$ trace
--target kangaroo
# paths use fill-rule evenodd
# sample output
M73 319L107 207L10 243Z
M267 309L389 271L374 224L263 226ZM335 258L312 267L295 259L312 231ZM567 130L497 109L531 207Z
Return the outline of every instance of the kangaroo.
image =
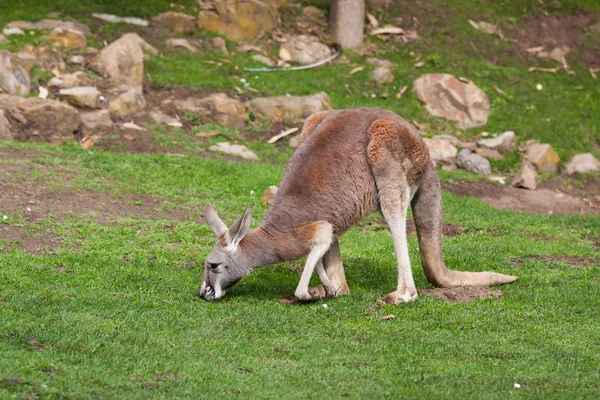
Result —
M314 113L305 122L300 137L301 143L288 162L272 205L257 228L250 231L251 207L247 208L243 216L228 229L209 202L204 209L205 221L218 237L218 243L206 259L199 296L207 300L217 300L224 296L227 289L259 266L306 257L306 263L294 296L298 301L313 301L349 293L341 257L338 239L351 227L372 212L381 211L391 231L398 269L397 288L377 302L388 304L398 304L417 300L418 296L411 269L406 233L407 208L411 204L416 227L423 269L429 282L440 287L469 286L487 286L514 282L518 277L491 272L466 272L447 269L442 258L442 205L440 184L425 143L409 123L393 112L374 108L355 108ZM322 285L309 287L309 280L315 269Z

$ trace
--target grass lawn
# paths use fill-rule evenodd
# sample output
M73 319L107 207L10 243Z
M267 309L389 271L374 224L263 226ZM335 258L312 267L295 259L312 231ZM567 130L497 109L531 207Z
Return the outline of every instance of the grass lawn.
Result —
M470 271L491 270L520 277L515 284L499 287L502 296L456 304L423 294L418 302L399 306L376 306L376 300L395 289L396 271L391 236L376 214L351 230L339 241L351 295L309 304L282 305L277 300L292 293L299 280L303 260L261 268L232 288L223 300L209 304L197 296L204 260L216 242L212 231L201 222L204 203L212 201L225 222L231 223L253 204L253 228L268 209L260 203L264 189L277 184L291 150L280 143L274 148L236 132L225 132L270 162L248 163L196 156L217 139L198 139L189 134L148 126L158 142L182 142L184 157L166 154L133 154L81 148L74 143L58 147L0 141L0 233L16 240L0 240L0 398L392 398L545 398L598 398L600 387L600 215L541 215L494 209L478 199L444 193L444 220L457 234L444 237L444 257L449 268ZM493 100L489 124L460 133L468 138L485 131L515 130L520 140L536 138L553 145L564 160L581 151L600 156L600 87L577 57L568 58L576 75L528 73L529 60L504 56L493 61L494 54L510 54L511 44L472 30L466 18L515 25L536 14L541 2L520 0L495 2L431 0L420 9L391 9L389 20L411 10L421 20L423 40L402 46L374 39L382 56L395 62L395 83L379 88L369 82L370 66L349 78L340 78L354 67L344 64L306 72L259 75L204 61L218 61L223 55L170 53L147 61L147 80L152 90L179 87L232 90L243 77L264 94L311 94L324 89L338 108L362 105L388 108L428 126L431 134L456 131L456 125L429 116L410 90L412 81L424 72L449 72L474 80ZM147 17L169 9L169 2L22 1L0 4L0 27L12 19L41 19L56 10L92 25L92 11ZM598 1L561 1L546 7L551 16L570 15L578 9L598 12ZM431 289L422 272L415 234L409 236L410 257L418 290ZM117 37L130 26L100 26L91 42ZM521 165L517 154L492 164L494 172L509 173ZM227 57L234 65L255 65L247 53ZM441 172L444 182L467 177L464 172ZM19 40L18 46L43 40L39 34ZM409 89L399 101L393 95L406 84ZM365 56L349 55L351 62L365 64ZM418 54L426 63L421 69L413 68ZM180 2L191 13L193 1ZM347 96L346 82L354 95Z

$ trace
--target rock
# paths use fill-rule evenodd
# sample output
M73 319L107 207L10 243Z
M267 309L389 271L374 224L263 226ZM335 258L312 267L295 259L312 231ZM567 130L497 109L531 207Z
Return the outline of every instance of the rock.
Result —
M431 159L435 167L437 168L444 165L454 165L458 151L449 141L442 139L432 139L424 138L423 140L428 147Z
M184 48L193 53L196 53L198 50L198 48L192 44L187 39L183 38L171 38L166 41L166 44L171 47L180 47Z
M52 60L49 48L45 46L41 47L37 47L30 45L26 45L17 55L21 60L20 64L28 71L32 71L30 70L35 66L44 69L49 69L49 63L56 63L56 60Z
M278 186L269 186L265 191L261 201L262 204L267 206L271 206L278 190Z
M203 122L210 122L225 126L233 127L239 130L243 129L249 117L245 106L239 100L231 98L223 93L217 93L201 99L193 98L189 98L185 100L175 100L176 107L185 112L189 112L198 115Z
M209 150L219 152L221 152L241 157L245 159L254 160L258 160L258 156L254 153L246 148L245 146L236 144L231 144L227 142L221 142L209 147Z
M123 36L106 47L100 52L95 62L91 66L95 71L102 75L108 75L116 82L136 90L141 93L142 89L144 65L143 62L143 51L147 51L158 55L158 50L151 46L135 33L128 33Z
M27 30L53 30L59 28L82 32L87 38L91 33L90 28L86 25L78 22L68 21L55 20L51 19L45 19L36 22L28 21L14 21L10 22L5 26L8 28L17 28Z
M80 85L86 75L82 71L78 71L72 74L65 74L58 76L53 77L48 83L47 86L51 88L53 87L58 88L69 88Z
M586 153L582 154L577 154L566 164L565 169L568 175L578 174L582 174L594 172L600 172L600 161L594 157L591 153Z
M19 28L11 28L5 27L2 32L2 34L6 36L17 35L25 35L24 31Z
M558 164L560 161L559 157L552 147L548 144L532 143L527 149L524 157L529 161L536 166L539 171L546 172L556 172L558 169Z
M288 51L291 57L291 61L296 62L301 65L308 65L322 60L330 56L332 51L331 51L330 47L320 42L317 37L305 35L292 36L286 43L281 44L281 49L284 49Z
M386 67L381 66L383 67L379 67L372 71L371 75L373 79L377 85L380 85L393 82L394 78L394 77L390 70Z
M459 152L459 153L456 159L456 164L466 170L473 173L484 175L488 175L491 173L491 169L490 164L488 160L468 150L464 149Z
M151 20L155 23L161 25L173 32L180 33L194 33L196 30L196 18L192 16L183 13L175 12L164 12L155 16Z
M14 136L12 131L12 127L10 123L7 118L7 112L1 109L0 110L0 140L13 140Z
M120 17L115 15L109 14L105 14L95 13L91 15L95 18L103 20L107 22L114 23L125 23L134 25L139 26L145 27L149 26L148 21L135 17Z
M3 89L6 93L21 96L26 96L31 92L29 72L22 66L22 60L16 55L6 51L0 50L0 89Z
M388 60L371 57L367 59L367 63L373 66L380 67L385 67L389 69L390 69L395 65L390 61Z
M144 110L146 107L146 101L142 94L135 90L136 89L132 89L122 94L116 99L110 102L108 109L112 112L116 113L122 116L126 116L131 115Z
M306 6L302 11L302 23L307 25L311 24L315 24L321 26L327 26L327 19L323 10L313 6Z
M32 141L56 144L60 144L73 139L73 135L79 131L81 120L78 111L70 105L56 100L37 98L23 98L15 96L5 95L0 95L0 109L3 109L12 125L12 131L15 139L23 141L29 140Z
M512 181L512 186L531 190L535 190L537 187L537 172L533 166L527 161L524 161L519 171Z
M315 112L333 109L331 101L328 95L324 91L314 95L308 96L280 96L256 98L245 103L248 108L253 111L256 117L263 119L269 119L273 121L291 120L296 121L302 119Z
M565 46L560 46L562 47L557 47L553 48L550 52L546 51L540 51L537 55L541 58L550 58L561 63L570 50L569 48Z
M4 36L5 35L0 34L0 44L7 44L11 42Z
M82 32L75 30L71 30L63 28L56 28L49 34L44 37L49 43L56 47L72 48L76 48L78 49L87 47L87 40L85 36Z
M212 48L224 54L229 54L226 46L226 42L223 38L219 37L212 37L214 38L210 38L210 43Z
M516 147L515 133L512 131L507 131L494 138L481 139L476 143L480 146L486 147L490 149L496 150L501 153L508 153L514 151Z
M110 117L110 112L107 110L98 110L96 111L84 112L80 113L82 123L85 128L94 130L97 129L112 129L114 125L113 121Z
M157 124L162 124L174 127L183 127L183 125L178 119L171 117L167 115L156 112L150 112L150 116L154 121Z
M474 151L477 147L476 143L463 141L451 135L447 134L441 134L433 137L431 138L434 139L441 139L449 141L450 143L459 148Z
M416 95L421 101L425 103L425 107L432 115L445 118L453 121L457 121L460 127L464 129L470 128L486 124L490 108L490 103L486 94L472 83L464 83L449 74L435 74L425 74L418 78L414 83L414 91Z
M518 149L521 153L525 153L533 144L539 144L541 143L537 140L535 139L532 139L521 142L520 145L519 143Z
M200 6L201 10L198 15L197 24L198 28L214 32L230 40L238 41L242 40L258 38L276 27L278 23L278 17L277 12L268 5L256 0L216 0L209 2L203 2Z
M67 61L71 64L77 65L81 65L85 64L85 59L83 56L79 55L74 55Z
M252 59L256 61L266 65L270 67L274 67L275 66L275 62L269 58L261 54L257 54L253 56Z
M289 146L294 149L298 147L300 143L300 135L296 135L289 139Z
M475 149L475 153L478 155L491 160L503 160L504 156L499 152L493 149L485 147L480 147Z
M72 88L61 89L58 93L58 97L66 101L72 105L84 108L98 108L102 107L101 94L94 86L77 86Z

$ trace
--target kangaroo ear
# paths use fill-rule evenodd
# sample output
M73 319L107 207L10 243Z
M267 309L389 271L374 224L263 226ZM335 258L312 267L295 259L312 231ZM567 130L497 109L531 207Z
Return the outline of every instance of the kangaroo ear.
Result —
M227 232L227 227L220 218L217 213L214 207L209 203L207 203L204 209L204 216L205 220L208 225L217 236L217 237L221 237L223 235Z
M245 236L248 232L250 227L252 210L251 206L248 206L243 216L234 223L229 229L227 233L228 241L231 244L235 247Z

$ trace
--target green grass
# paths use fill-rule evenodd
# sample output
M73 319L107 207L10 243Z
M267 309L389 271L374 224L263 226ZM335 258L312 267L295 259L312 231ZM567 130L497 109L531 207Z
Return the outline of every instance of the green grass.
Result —
M600 216L533 215L496 210L475 199L444 194L445 222L460 226L463 234L443 240L445 260L451 268L473 271L491 270L520 276L518 282L501 288L504 297L456 305L422 296L417 303L394 307L375 308L376 300L394 289L396 278L392 242L388 231L365 225L350 230L340 241L351 295L306 305L280 305L278 299L294 292L302 261L261 268L234 287L222 301L208 304L197 297L203 262L216 240L197 212L210 200L229 224L239 217L247 205L253 205L254 227L267 210L260 202L264 189L278 183L290 149L247 139L249 132L269 130L269 126L249 127L243 136L235 130L197 123L190 135L171 128L147 126L155 140L165 148L183 148L186 157L81 150L74 142L61 147L1 142L0 146L38 154L14 177L5 172L12 162L0 159L0 181L50 183L54 189L108 194L116 203L131 196L153 196L164 210L184 209L183 222L127 216L99 223L100 213L51 215L35 223L27 222L26 211L5 213L0 203L0 228L22 229L28 237L58 236L61 245L40 256L27 253L18 245L0 242L0 398L424 398L596 398L600 388L600 257ZM246 54L167 52L146 62L146 78L152 89L182 86L232 91L244 79L265 95L329 93L335 108L370 106L392 109L409 120L428 125L430 134L459 131L455 124L429 116L411 91L413 81L424 72L448 72L473 80L491 98L492 108L488 125L459 133L468 139L484 130L495 133L513 129L520 140L535 138L553 145L563 160L583 151L600 157L600 87L576 58L568 58L577 75L528 73L529 64L507 56L515 46L473 30L466 19L512 24L536 13L538 0L429 2L437 12L419 11L420 27L439 27L417 42L397 46L372 39L378 46L378 56L394 62L395 83L381 87L372 85L366 57L346 53L352 63L365 65L365 70L345 79L353 65L333 65L315 70L267 74L243 72L245 66L259 66ZM88 43L97 47L129 30L144 34L144 29L122 24L100 24L90 13L102 12L147 18L172 8L167 0L139 2L76 0L38 1L0 2L0 27L15 19L39 20L58 10L61 18L73 17L96 28ZM248 147L270 163L247 164L192 157L223 137L195 139L194 132L217 130ZM549 14L600 9L598 0L546 2ZM410 237L410 253L417 289L430 287L422 272L416 238ZM44 44L43 32L16 39L0 48L16 51L27 44ZM517 169L521 160L516 154L492 165L498 173ZM468 173L439 171L442 180L473 179ZM571 265L550 256L587 258L588 265ZM390 9L387 23L404 13L409 3ZM196 13L193 0L178 1L184 12ZM42 84L49 76L34 69L34 82ZM394 94L406 84L410 88L399 101ZM426 65L414 69L417 54ZM471 39L480 51L473 54ZM207 37L199 31L192 39ZM380 320L391 313L396 319ZM309 2L323 7L324 1ZM237 43L228 42L231 52Z

